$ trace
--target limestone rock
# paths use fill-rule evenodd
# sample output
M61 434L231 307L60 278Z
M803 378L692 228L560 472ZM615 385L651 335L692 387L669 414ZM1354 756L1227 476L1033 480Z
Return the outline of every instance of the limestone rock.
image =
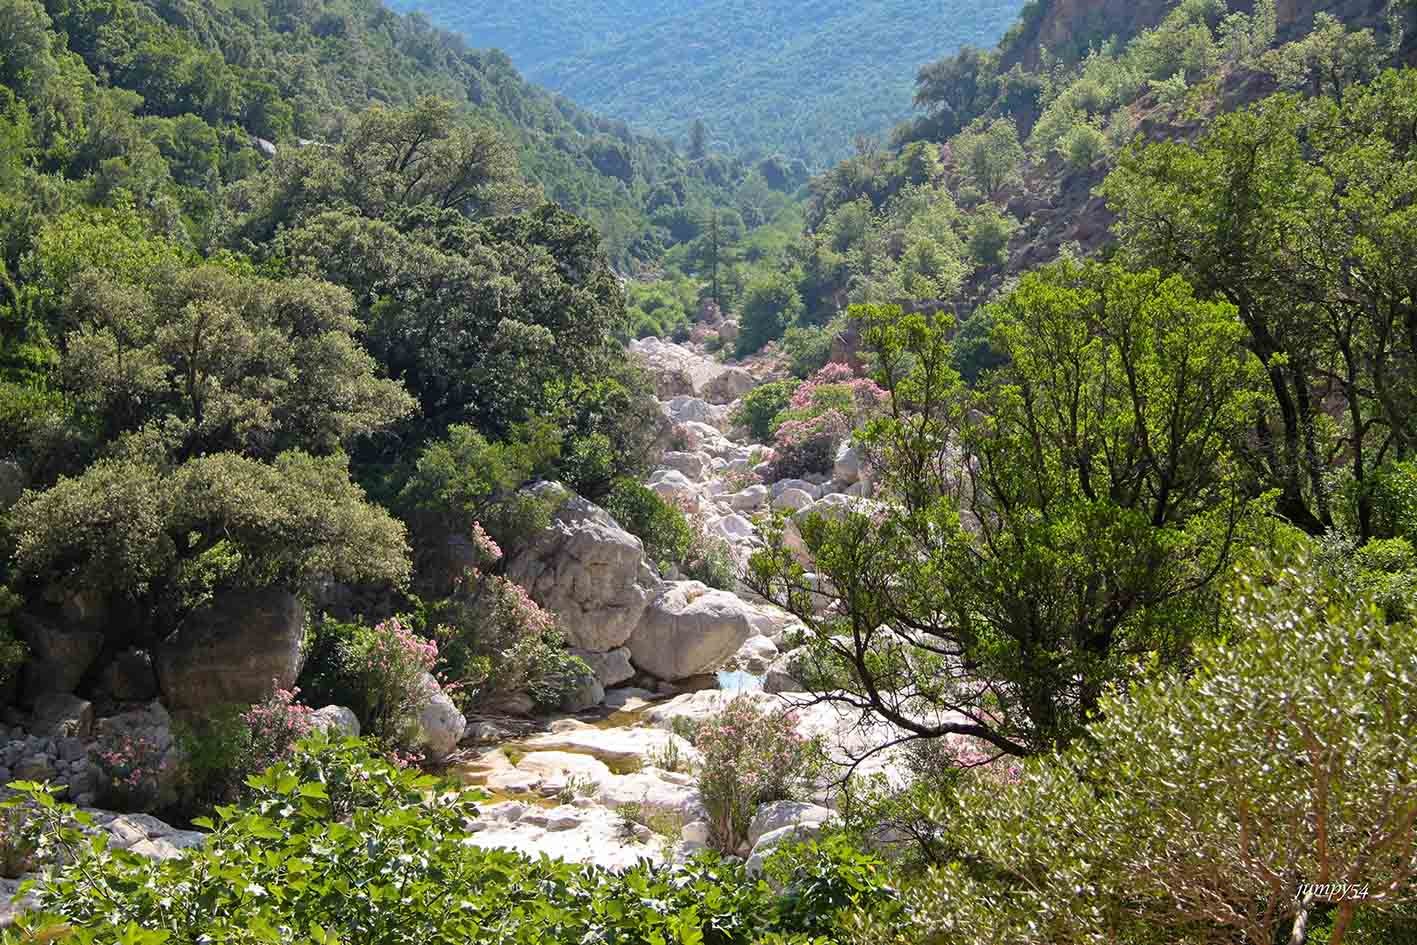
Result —
M727 541L731 545L754 544L757 540L757 532L751 521L739 514L732 514L711 519L705 526L709 534Z
M684 395L680 395L662 403L662 410L669 419L676 424L691 421L706 424L723 431L729 424L730 409L726 406L718 404L711 404L702 398Z
M487 711L512 716L529 716L535 711L535 702L529 694L520 692L494 697L483 706Z
M467 722L455 705L430 674L425 673L420 683L428 699L417 719L417 745L423 748L430 760L439 761L454 751L461 739Z
M728 404L744 396L756 386L756 379L747 371L741 368L727 368L709 379L700 389L700 395L713 404Z
M543 733L521 741L520 747L529 752L563 752L588 756L604 763L612 771L630 771L650 765L653 759L672 749L689 762L698 758L697 752L685 739L661 728L640 727L600 729L591 726L567 731Z
M801 680L804 670L803 662L808 652L806 648L800 647L780 654L768 667L764 677L764 691L771 693L798 692L805 691Z
M764 485L755 485L723 497L723 501L736 511L753 511L759 509L768 501L769 495L768 487Z
M55 693L41 697L35 704L32 730L35 734L48 737L73 738L83 738L90 735L94 722L94 708L91 702L67 693Z
M585 661L603 688L608 689L633 678L636 672L631 664L630 652L628 648L622 647L603 653L598 653L586 650L572 649L571 653Z
M29 705L46 694L73 692L100 652L104 639L101 631L95 629L59 627L21 612L16 619L22 637L29 646L30 655L22 670L23 692Z
M752 851L745 864L745 868L749 875L756 875L762 872L767 859L777 847L794 842L805 842L821 832L824 825L819 822L807 822L786 826L763 835L752 847Z
M782 510L790 513L810 508L815 501L811 495L801 489L789 488L778 493L772 500L772 507L776 510Z
M507 576L527 589L531 597L559 617L571 646L595 652L606 652L624 645L639 622L653 590L654 577L646 571L642 541L622 529L606 511L573 494L560 507L550 525L533 538L508 564Z
M314 711L310 718L312 726L315 730L326 732L332 737L358 737L360 733L360 726L358 718L352 710L346 707L335 705L329 705Z
M227 593L189 616L180 628L165 640L157 658L157 677L167 706L200 710L223 704L249 705L267 698L274 688L292 689L301 668L305 611L297 596L277 588Z
M655 338L645 338L632 341L629 346L632 353L640 359L649 373L658 397L668 400L678 396L702 397L713 403L728 403L742 393L720 399L709 395L710 390L719 391L724 385L713 385L714 381L730 369L681 345ZM726 386L730 388L742 382L736 378Z
M762 635L755 635L746 640L731 659L731 665L742 671L760 677L766 673L770 665L778 656L778 649L771 639Z
M749 830L748 839L749 844L756 846L765 835L790 826L811 823L822 824L833 820L837 815L831 809L807 802L784 800L761 805L754 814Z
M574 713L586 710L602 703L605 697L605 688L593 672L583 672L576 677L571 687L562 698L560 709L566 712Z
M706 452L671 452L665 453L661 459L661 464L664 468L677 471L694 483L702 483L707 479L712 470L711 458Z
M679 582L668 586L650 605L630 640L629 647L635 665L659 678L672 681L715 671L754 633L751 606L730 592L711 589L699 582Z
M101 670L98 681L99 691L115 701L122 702L147 702L158 695L158 686L152 659L148 651L137 649L126 649L115 655Z
M787 479L774 482L771 486L772 495L775 499L785 491L794 489L805 493L814 501L822 495L821 487L803 479Z
M840 447L835 458L833 473L834 479L848 485L858 482L862 477L862 459L859 451L849 443L843 443Z
M698 486L682 473L675 470L659 470L652 475L647 486L665 500L682 508L697 510L701 504L701 496Z

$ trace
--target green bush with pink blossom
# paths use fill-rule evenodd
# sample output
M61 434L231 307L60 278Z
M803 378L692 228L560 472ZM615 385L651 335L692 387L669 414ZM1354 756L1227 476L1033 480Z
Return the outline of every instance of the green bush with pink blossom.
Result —
M886 400L886 392L870 379L858 377L848 365L830 362L796 387L784 409L775 416L770 425L775 453L771 474L772 479L793 478L831 472L837 450L850 436L853 430L879 412Z
M100 772L101 802L103 806L125 811L155 811L164 802L162 786L168 774L164 750L154 740L140 736L122 735L101 740L93 747L92 756Z
M527 692L539 707L555 707L580 679L591 672L584 661L567 653L555 616L532 600L524 588L492 570L502 559L502 550L478 523L473 523L472 542L479 562L460 579L452 596L430 608L425 618L438 647L437 670L444 689L465 710L514 693Z
M790 711L765 711L752 698L738 697L727 703L719 713L704 720L695 731L694 744L702 756L697 776L703 802L709 813L711 844L723 853L737 853L747 841L749 826L759 805L794 798L808 790L821 765L822 751L817 740L804 738L796 730L796 715Z
M354 709L360 718L363 731L391 748L405 745L410 741L413 724L429 698L425 677L436 668L439 658L438 643L416 633L410 624L395 616L379 624L366 633L353 654L352 669L361 686L362 704Z
M248 707L226 706L215 708L200 720L179 723L176 728L176 742L181 760L177 779L179 812L188 815L207 812L217 805L235 803L247 797L247 778L287 758L300 740L313 731L312 710L298 701L300 689L286 690L276 685L268 699Z

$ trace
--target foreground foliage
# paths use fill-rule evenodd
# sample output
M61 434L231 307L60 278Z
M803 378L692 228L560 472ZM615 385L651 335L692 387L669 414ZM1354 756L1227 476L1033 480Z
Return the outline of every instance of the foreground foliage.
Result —
M47 914L27 916L3 941L122 942L132 945L280 942L308 945L363 942L441 944L575 942L741 945L760 941L807 945L807 930L827 927L833 914L880 890L867 887L879 862L839 847L775 862L775 877L791 895L778 895L766 881L749 879L740 867L707 856L673 872L644 865L617 875L592 868L477 848L467 842L476 813L476 795L372 757L355 741L337 744L314 741L251 782L253 801L240 808L220 808L206 844L177 859L154 862L83 835L83 815L56 803L36 785L24 785L38 807L33 819L44 824L39 855L61 852L72 860L48 876L39 893Z
M1417 822L1417 768L1408 737L1417 716L1417 638L1408 624L1389 624L1372 595L1355 592L1300 557L1263 562L1236 581L1231 602L1236 641L1204 647L1193 677L1163 676L1105 702L1103 720L1091 726L1086 744L1027 765L1019 783L1002 786L984 780L965 785L932 813L951 856L909 895L907 928L858 935L860 942L1065 944L1110 941L1165 943L1304 941L1289 931L1324 916L1330 945L1346 942L1359 914L1380 929L1378 917L1401 907L1414 893L1413 825Z

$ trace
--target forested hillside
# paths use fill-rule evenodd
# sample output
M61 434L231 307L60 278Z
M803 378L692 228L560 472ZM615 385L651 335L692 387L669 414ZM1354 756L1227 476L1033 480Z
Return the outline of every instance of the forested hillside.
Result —
M848 153L855 135L880 135L908 113L913 72L921 63L966 44L992 45L1012 22L1022 4L1011 0L971 3L916 0L872 0L866 3L705 0L690 3L534 4L464 4L442 0L397 0L396 7L424 10L435 23L462 33L472 45L502 47L532 80L559 91L593 111L625 120L635 127L687 142L695 122L703 121L711 147L730 154L763 155L780 153L818 168ZM536 23L535 29L515 28L517 24Z
M606 237L611 256L623 264L656 256L664 236L647 221L651 206L723 198L747 173L729 162L692 165L678 158L665 141L631 134L623 123L599 119L524 81L501 53L470 51L462 41L417 19L400 16L371 0L340 0L286 7L251 4L73 4L52 10L53 28L72 38L70 46L102 86L139 96L127 99L104 90L97 96L114 132L142 138L141 119L181 120L188 137L198 134L196 118L221 139L222 160L171 182L204 225L201 195L244 175L257 155L255 138L283 148L341 140L351 113L375 102L403 106L434 95L497 129L517 151L522 172L549 198L593 220ZM28 22L5 53L18 72L21 57L39 52L50 43L39 26ZM140 166L149 146L114 139L104 146L121 161ZM144 199L165 185L151 169L124 185ZM124 121L129 112L141 121Z

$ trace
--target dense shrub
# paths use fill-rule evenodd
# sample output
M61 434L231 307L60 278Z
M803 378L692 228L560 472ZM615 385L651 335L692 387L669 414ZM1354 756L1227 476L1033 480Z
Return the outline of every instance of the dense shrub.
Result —
M646 554L652 561L678 565L685 559L693 539L693 532L683 513L675 506L644 485L633 479L620 479L602 505L620 525L643 542Z
M180 803L187 813L208 812L216 805L236 802L249 794L246 783L249 777L286 758L299 740L312 731L311 708L296 702L299 689L291 691L276 688L264 702L243 709L237 706L216 707L199 720L178 723L175 736L182 760L179 778Z
M741 400L732 418L734 424L746 426L756 441L765 441L771 436L773 420L787 407L798 384L791 380L779 380L760 385L748 392Z
M1405 537L1417 540L1417 463L1409 462L1393 463L1381 469L1375 477L1371 495L1373 528L1376 534L1387 537Z
M980 265L996 265L1002 262L1008 242L1018 225L1014 220L991 205L979 209L973 216L969 238L969 252Z
M299 740L310 734L312 729L311 708L297 703L298 689L291 691L277 688L267 700L252 706L240 717L250 736L250 750L247 765L251 773L263 770L285 758Z
M418 636L401 618L392 618L373 627L353 654L353 671L362 684L363 703L360 707L361 729L391 746L406 745L410 739L409 728L429 697L424 679L437 666L438 650L437 642Z
M496 697L526 691L540 708L555 708L575 684L590 671L584 661L567 653L554 616L535 603L521 586L501 576L475 572L467 578L465 586L447 600L430 609L429 620L440 650L438 666L444 687L459 704L469 708Z
M782 891L781 913L790 919L786 924L811 934L829 936L839 932L839 919L843 913L864 911L880 920L893 920L898 910L898 890L891 885L884 861L878 854L858 848L842 835L835 834L818 841L785 845L766 859L766 872L774 886Z
M427 443L398 495L397 505L412 523L418 552L425 552L445 542L450 535L465 534L479 521L503 544L515 545L549 522L550 502L523 489L525 485L549 470L560 457L565 435L547 420L538 420L516 427L503 439L495 442L466 424L452 426L444 439Z
M836 333L833 326L809 326L795 325L788 328L783 337L783 349L790 359L792 373L799 378L805 378L821 368L830 360L833 343Z
M1088 122L1079 122L1063 135L1058 145L1058 149L1070 166L1078 170L1090 167L1103 153L1106 146L1105 134L1095 124Z
M233 803L241 799L247 776L260 770L249 765L251 754L251 733L240 706L219 706L211 708L201 719L177 721L174 726L174 738L182 758L179 786L179 804L187 814L208 813L215 805Z
M11 618L20 608L23 602L19 595L0 584L0 688L7 686L13 681L28 655L28 648L16 635Z
M726 540L707 534L703 520L693 521L694 535L681 568L688 579L699 581L711 587L726 590L735 590L737 585L737 567L732 556L731 549Z
M347 706L358 716L362 731L393 749L407 745L411 722L426 703L425 675L436 668L439 658L439 644L416 633L406 618L392 618L372 627L356 623L344 623L327 618L317 625L301 682L311 702Z
M502 548L479 524L474 522L471 535L476 564L457 581L452 596L428 604L419 618L427 633L438 641L436 666L443 688L465 709L492 698L518 692L528 692L539 706L553 709L588 670L583 660L568 654L554 615L539 606L520 585L485 569L495 566L503 556Z
M1411 857L1386 852L1409 844L1417 797L1417 764L1407 739L1417 702L1410 680L1417 671L1417 637L1406 624L1388 624L1373 599L1298 557L1263 562L1238 576L1229 604L1237 641L1202 646L1196 670L1186 676L1162 674L1108 700L1086 739L1063 753L1028 762L1016 784L980 781L965 785L934 813L951 852L949 863L907 894L908 925L862 931L859 942L963 941L1019 943L1285 941L1299 915L1312 911L1333 918L1326 941L1339 943L1362 912L1377 918L1401 906L1411 890ZM1299 887L1317 876L1346 890L1306 896Z
M740 697L729 701L719 713L705 721L695 732L695 746L703 756L698 773L698 784L710 819L712 845L726 853L737 853L746 842L749 826L758 805L794 797L807 785L817 769L820 757L819 746L796 733L794 714L784 711L763 711L753 699Z
M749 283L745 291L740 318L740 333L737 340L737 354L743 356L756 352L769 342L781 337L787 326L793 323L802 311L803 303L796 287L787 275L780 273L765 273Z

